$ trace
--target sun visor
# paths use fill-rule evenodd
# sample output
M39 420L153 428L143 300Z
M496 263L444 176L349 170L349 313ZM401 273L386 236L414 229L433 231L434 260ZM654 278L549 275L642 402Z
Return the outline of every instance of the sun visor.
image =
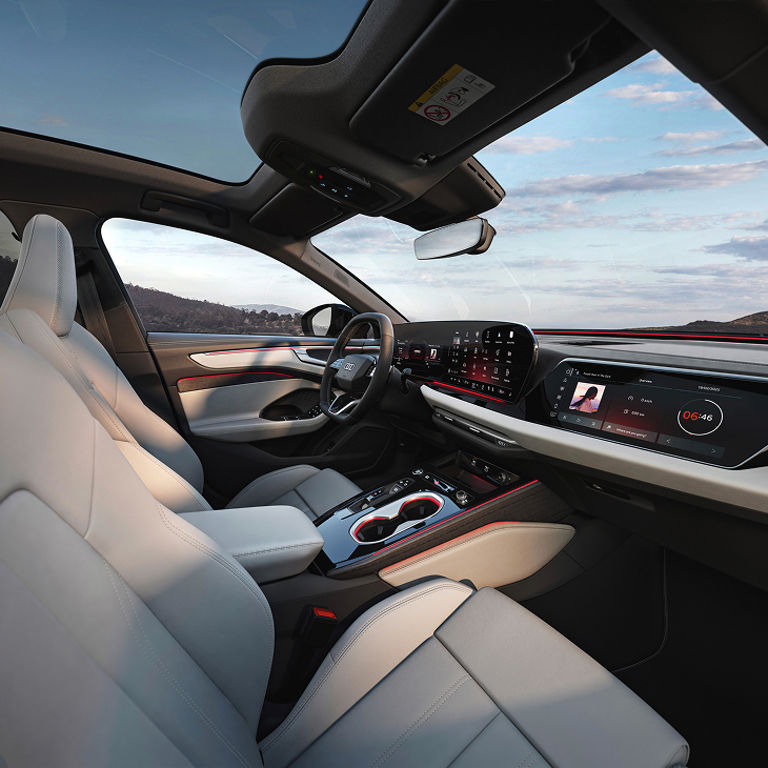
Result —
M355 113L350 122L351 131L361 141L409 163L424 163L452 152L509 115L571 74L580 55L588 46L590 38L610 19L606 12L589 2L562 1L514 3L507 0L451 0Z

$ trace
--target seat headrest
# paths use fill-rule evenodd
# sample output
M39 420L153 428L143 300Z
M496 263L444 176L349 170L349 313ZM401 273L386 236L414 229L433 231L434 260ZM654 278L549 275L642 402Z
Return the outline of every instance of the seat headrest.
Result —
M33 217L24 229L18 263L0 310L0 314L15 309L29 309L37 313L58 336L66 336L73 325L77 301L77 293L73 245L70 234L60 221L47 215L40 214Z

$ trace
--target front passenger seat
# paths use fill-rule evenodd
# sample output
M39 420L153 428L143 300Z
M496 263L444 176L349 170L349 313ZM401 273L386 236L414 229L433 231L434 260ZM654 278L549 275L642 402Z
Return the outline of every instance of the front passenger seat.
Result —
M0 764L15 768L136 768L352 768L516 766L530 768L668 768L686 763L689 751L682 737L615 677L530 612L493 589L478 590L444 579L433 579L386 598L363 614L340 638L285 721L262 742L256 736L274 653L273 621L265 595L243 568L203 533L153 499L114 444L60 375L29 349L0 332L0 662Z
M0 327L37 351L67 379L95 417L105 428L155 497L169 508L178 513L212 509L201 494L204 479L201 461L180 434L144 404L124 375L98 340L83 327L74 322L77 300L74 252L71 237L63 224L54 218L43 214L32 217L24 229L18 263L0 310ZM306 464L277 469L258 478L248 485L229 502L228 507L286 505L299 508L313 520L334 506L360 493L358 486L333 469L318 469Z

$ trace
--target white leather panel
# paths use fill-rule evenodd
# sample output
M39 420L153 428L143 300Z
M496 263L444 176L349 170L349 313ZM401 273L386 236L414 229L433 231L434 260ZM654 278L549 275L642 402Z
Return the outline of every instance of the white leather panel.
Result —
M57 336L68 334L72 325L76 309L77 295L73 247L70 235L61 222L45 214L40 214L31 218L24 229L18 263L0 309L0 314L15 309L28 309L37 313Z
M347 478L329 467L322 470L309 465L295 465L271 471L257 478L240 491L228 504L227 508L265 506L288 506L300 509L312 520L345 501L361 493L361 489Z
M476 593L435 632L435 636L551 765L572 768L666 768L686 763L689 749L684 739L642 700L602 666L527 609L493 589L483 589Z
M34 496L38 504L25 506L0 538L1 558L27 585L40 584L34 591L50 610L82 611L99 631L81 634L90 654L118 652L115 662L125 671L139 652L154 659L156 677L184 681L184 693L177 696L179 712L199 712L221 732L255 733L273 651L273 630L270 609L258 587L240 565L206 536L155 500L107 434L66 381L38 355L6 334L0 334L0 424L0 500L19 493ZM104 637L95 600L106 588L127 638L122 646ZM198 667L224 707L195 699L190 668ZM6 603L0 603L0 644L7 659L25 659L26 648L18 646L10 657L1 616L9 616ZM55 530L81 539L65 550L48 537ZM49 685L66 696L77 697L81 692L54 676ZM146 717L156 724L150 700L140 705ZM118 727L104 708L101 727ZM30 516L42 504L50 510L48 518ZM50 591L61 586L67 604ZM206 764L199 751L190 762ZM56 764L53 741L49 765ZM90 734L78 731L75 736L87 740ZM258 764L256 755L241 764ZM51 739L53 722L44 729ZM109 575L120 574L112 587ZM20 532L12 543L11 532Z
M116 441L116 444L155 499L176 513L191 512L211 509L210 505L198 491L181 476L167 466L137 443L133 441Z
M530 451L630 479L761 512L768 512L768 466L735 470L725 469L587 436L543 425L536 424L488 410L422 385L421 391L428 404L459 415L501 433Z
M70 333L61 342L88 379L107 401L115 412L124 426L138 443L184 478L199 491L203 489L203 470L199 459L192 449L175 429L145 405L122 372L96 338L75 322Z
M286 395L302 390L319 390L319 384L302 379L279 379L275 380L196 390L180 393L180 398L185 415L193 434L231 442L246 442L307 433L317 430L329 421L324 414L314 418L289 421L279 421L261 418L261 414L270 405Z
M182 514L183 518L208 535L227 552L240 562L258 583L265 583L296 575L304 571L322 549L324 541L318 530L303 511L289 506L266 506L268 507L231 508Z
M14 336L41 355L63 375L94 417L106 430L155 498L173 511L191 511L211 508L190 482L137 442L111 404L119 402L124 413L132 398L125 396L129 389L133 398L139 399L121 374L108 377L111 387L105 387L106 395L86 376L79 362L84 357L74 353L74 349L84 349L78 340L73 346L72 339L82 332L82 339L93 339L80 325L74 324L68 336L58 337L35 311L18 308L0 315L0 329ZM196 456L178 434L167 424L138 402L147 413L141 432L157 453L184 469L202 485L202 468ZM123 397L118 396L117 389L123 390ZM114 371L119 371L108 356ZM119 383L121 379L125 382L122 388ZM191 454L192 460L187 460L187 454ZM104 349L94 341L99 350Z
M319 736L429 637L473 592L470 587L445 580L434 580L429 583L413 587L371 608L358 618L333 647L302 696L284 722L260 744L266 768L282 768L288 765ZM348 764L341 760L334 765Z
M469 579L478 589L486 586L497 587L513 583L529 577L546 565L570 540L575 532L572 526L559 524L501 522L490 524L381 570L379 576L394 587L432 576L440 576L458 581Z
M211 351L190 354L190 359L199 365L209 369L253 368L274 366L298 372L310 373L316 375L324 369L324 361L314 361L305 354L303 348L275 347Z

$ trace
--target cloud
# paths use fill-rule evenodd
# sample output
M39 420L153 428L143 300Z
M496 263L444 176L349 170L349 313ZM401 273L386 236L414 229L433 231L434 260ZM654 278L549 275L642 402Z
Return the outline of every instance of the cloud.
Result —
M552 197L577 194L594 195L606 195L621 192L661 191L721 188L753 179L768 169L768 161L745 162L747 163L676 166L662 167L635 174L592 175L584 174L545 179L524 184L506 191L509 197Z
M699 141L708 141L718 139L724 132L720 130L702 130L690 132L668 132L656 138L657 140L666 141L682 142L689 143Z
M727 155L740 152L761 150L766 148L765 144L757 138L731 142L719 145L708 145L689 147L679 147L665 150L653 153L658 156L665 156L688 157L707 155Z
M62 116L58 115L54 115L46 114L41 117L38 121L39 124L52 127L64 127L70 125Z
M690 103L691 105L701 107L713 111L720 111L725 109L711 94L705 93Z
M751 261L768 261L768 236L735 236L729 241L704 247L705 252L736 256Z
M698 90L676 90L668 89L664 83L659 82L652 84L634 83L609 90L601 95L605 96L627 100L639 106L658 106L662 109L699 108L715 111L723 110L722 105L708 93Z
M631 65L627 68L637 72L644 72L661 75L675 74L679 71L669 62L658 54L645 57Z
M526 155L536 154L570 147L574 144L573 140L559 138L551 136L520 136L508 135L489 145L484 151L490 153L502 153Z
M639 105L667 105L690 101L691 97L696 95L696 91L688 90L681 91L665 90L662 83L650 84L642 84L636 83L609 90L602 94L605 96L629 100Z
M608 136L609 137L583 137L581 140L587 143L603 143L622 142L627 140L624 138Z

